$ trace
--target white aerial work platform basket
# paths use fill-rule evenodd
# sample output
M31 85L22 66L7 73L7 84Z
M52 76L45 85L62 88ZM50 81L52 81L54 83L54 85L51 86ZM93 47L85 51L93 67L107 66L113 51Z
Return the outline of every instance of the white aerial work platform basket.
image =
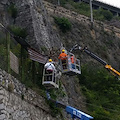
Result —
M44 85L46 89L59 88L59 79L57 79L56 75L56 71L53 70L51 73L49 72L44 68L43 72L42 85Z
M60 58L60 64L62 73L72 76L71 75L81 74L80 61L80 60L75 58L74 54L70 53L69 52L67 59L63 62ZM74 63L72 63L72 56L73 58Z

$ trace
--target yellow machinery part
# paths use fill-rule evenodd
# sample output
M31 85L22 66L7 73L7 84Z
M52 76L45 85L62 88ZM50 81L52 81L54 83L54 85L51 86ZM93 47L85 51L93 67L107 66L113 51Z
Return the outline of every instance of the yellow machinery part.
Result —
M112 69L111 65L107 65L109 64L105 65L105 68L108 69L117 75L120 76L120 72L119 72L113 68Z

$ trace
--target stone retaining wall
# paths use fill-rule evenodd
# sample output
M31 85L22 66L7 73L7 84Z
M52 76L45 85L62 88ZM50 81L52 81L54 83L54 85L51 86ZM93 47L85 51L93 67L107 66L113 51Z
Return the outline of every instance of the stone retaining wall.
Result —
M55 118L54 118L50 115L50 111L48 105L45 103L45 99L41 96L35 93L34 91L30 89L26 89L26 87L22 84L15 78L6 72L0 69L0 120L55 120ZM22 99L22 95L24 95L24 99Z

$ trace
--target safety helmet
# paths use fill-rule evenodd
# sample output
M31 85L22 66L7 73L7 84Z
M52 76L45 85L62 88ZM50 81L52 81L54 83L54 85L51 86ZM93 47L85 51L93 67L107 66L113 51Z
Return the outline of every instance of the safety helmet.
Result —
M65 52L64 48L62 51L63 52Z
M49 59L49 62L52 62L52 59Z

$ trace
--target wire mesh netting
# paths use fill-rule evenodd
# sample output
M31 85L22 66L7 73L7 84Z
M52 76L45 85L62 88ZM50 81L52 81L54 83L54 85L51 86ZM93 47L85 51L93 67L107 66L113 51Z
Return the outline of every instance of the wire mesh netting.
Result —
M6 71L8 70L8 66L7 68L8 65L7 58L8 60L7 55L7 33L3 30L0 28L0 68Z
M10 51L17 57L16 61L14 60L13 59L14 64L13 62L13 68L12 66L10 67L14 69L11 70L11 74L22 81L24 83L28 86L31 87L33 86L33 84L41 85L41 82L40 82L42 79L42 73L43 65L37 62L31 60L29 57L27 49L26 49L18 43L17 42L16 40L11 37L10 44ZM12 55L12 58L10 59L12 62L13 57L15 59ZM18 73L17 71L16 69L18 69ZM20 39L23 40L25 39Z
M22 46L17 41L13 36L12 34L2 28L0 28L0 67L3 71L4 70L9 73L16 78L27 85L27 86L31 87L35 84L39 86L41 85L42 79L43 64L37 63L39 62L32 61L29 57L27 49L26 49ZM23 40L25 39L20 39Z
M20 62L21 50L21 46L18 42L17 44L17 40L16 42L15 39L13 39L10 35L10 52L9 50L10 54L9 52L10 56L10 74L11 74L18 79L21 79L20 70Z

